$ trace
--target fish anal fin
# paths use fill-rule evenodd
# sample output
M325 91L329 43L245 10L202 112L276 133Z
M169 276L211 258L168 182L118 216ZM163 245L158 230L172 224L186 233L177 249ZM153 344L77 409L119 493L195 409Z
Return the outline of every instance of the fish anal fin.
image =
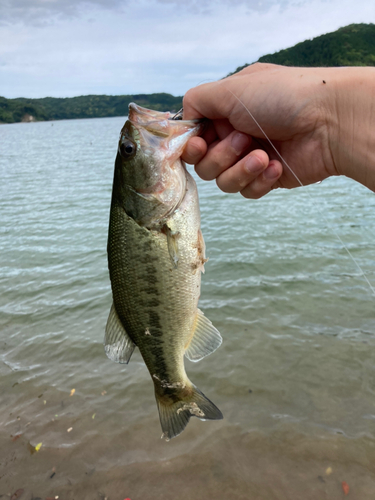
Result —
M185 348L185 356L190 360L196 362L215 351L222 343L222 338L218 330L213 325L209 319L205 317L202 311L198 309L194 323L192 335L188 343Z
M105 331L105 337L104 341L105 351L110 360L120 363L128 363L135 348L135 344L130 338L125 329L119 317L113 304L112 304Z

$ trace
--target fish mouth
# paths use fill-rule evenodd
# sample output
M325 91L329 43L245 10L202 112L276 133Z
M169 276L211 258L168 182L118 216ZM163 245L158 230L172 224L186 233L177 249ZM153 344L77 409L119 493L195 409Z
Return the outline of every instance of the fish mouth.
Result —
M173 117L172 113L168 111L166 112L162 112L141 107L135 103L129 103L129 110L128 119L134 123L137 123L143 126L150 122L154 121L167 120Z
M174 139L177 137L183 137L184 140L181 139L177 142L182 142L185 144L190 137L202 133L206 125L206 119L184 120L175 120L176 113L156 111L144 108L134 103L129 103L129 110L128 119L133 126L139 130L142 128L146 130L154 136Z

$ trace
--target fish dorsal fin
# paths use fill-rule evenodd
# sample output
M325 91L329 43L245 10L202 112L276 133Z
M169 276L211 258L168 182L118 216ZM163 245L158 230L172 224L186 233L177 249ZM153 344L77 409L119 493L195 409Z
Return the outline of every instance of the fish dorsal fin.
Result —
M215 351L222 343L222 338L218 330L213 325L209 319L205 317L202 311L198 308L193 329L192 336L185 350L185 356L190 360L196 362Z
M125 330L113 304L112 304L105 331L105 340L104 338L105 352L110 360L120 363L128 363L135 348L135 344L130 338Z

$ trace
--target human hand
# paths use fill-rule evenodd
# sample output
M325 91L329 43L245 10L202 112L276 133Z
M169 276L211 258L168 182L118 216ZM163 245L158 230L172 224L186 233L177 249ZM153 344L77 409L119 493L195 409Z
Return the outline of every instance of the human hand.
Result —
M258 198L279 187L290 188L320 181L331 175L339 175L339 171L332 155L332 125L335 121L335 85L337 68L293 68L257 63L228 78L215 82L201 85L188 91L184 98L184 119L209 118L209 125L202 137L194 137L189 140L182 157L187 163L194 164L198 175L205 180L216 179L217 185L225 192L239 192L247 198ZM254 116L280 154L280 157L272 147L250 114Z

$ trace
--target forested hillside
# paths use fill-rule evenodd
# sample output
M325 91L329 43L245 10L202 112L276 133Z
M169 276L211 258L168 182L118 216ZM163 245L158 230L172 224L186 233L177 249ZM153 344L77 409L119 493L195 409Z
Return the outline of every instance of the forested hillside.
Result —
M69 98L55 98L49 97L38 99L19 98L15 99L7 99L0 96L0 122L7 123L26 121L55 120L66 119L104 117L119 116L126 116L128 112L128 106L130 102L134 102L142 106L156 110L174 110L178 111L182 105L182 96L177 97L164 93L158 93L156 94L148 94L115 96L99 95L92 95Z
M353 24L333 32L297 44L290 48L282 50L273 54L268 54L259 58L258 62L265 62L289 66L311 67L348 66L375 66L375 24ZM246 64L234 70L233 75L250 64Z
M127 95L120 96L92 95L69 98L53 98L49 97L38 99L19 98L15 99L7 99L0 96L0 123L8 123L24 121L55 120L65 119L122 116L127 115L128 104L133 101L145 107L157 110L179 110L182 105L182 97L163 93L155 94ZM375 24L353 24L333 32L299 43L292 47L275 53L262 56L259 61L291 66L375 66ZM234 74L249 65L245 64L234 71Z

